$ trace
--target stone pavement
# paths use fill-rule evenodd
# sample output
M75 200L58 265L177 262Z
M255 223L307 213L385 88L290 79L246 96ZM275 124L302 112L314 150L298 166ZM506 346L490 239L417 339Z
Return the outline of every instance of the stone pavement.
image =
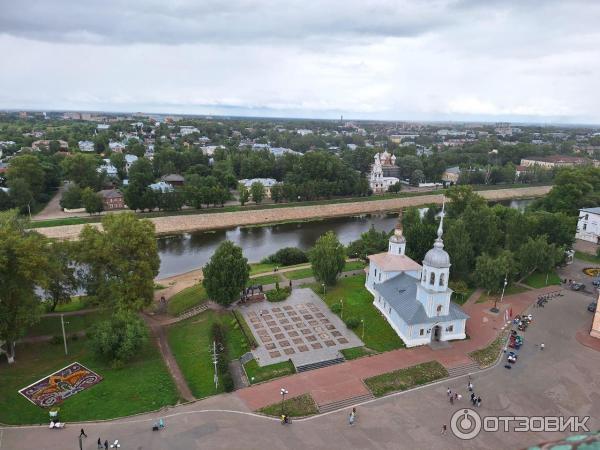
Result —
M450 349L433 350L428 346L397 350L358 359L313 371L296 374L280 379L256 385L235 392L252 411L279 401L279 389L284 386L292 396L310 393L319 406L363 395L370 393L362 381L366 378L433 360L437 360L447 368L452 368L472 363L468 353L486 346L494 340L504 325L504 309L513 309L513 315L519 314L537 300L538 295L556 290L557 286L549 286L548 288L533 290L505 297L503 302L497 306L502 310L499 314L489 313L490 303L472 303L465 306L464 311L472 317L467 321L467 333L470 339L451 343Z
M471 441L462 441L453 436L449 429L445 436L440 433L442 424L449 424L451 415L466 405L464 401L450 405L445 392L448 387L466 397L466 376L453 380L446 380L420 388L374 400L358 406L358 418L354 426L348 427L346 410L294 421L290 426L282 426L276 420L250 414L244 403L234 394L224 394L163 411L112 421L81 424L69 423L64 430L50 430L46 427L8 427L0 429L0 450L59 450L78 449L77 437L82 426L90 437L83 442L83 450L93 450L98 437L110 440L119 439L123 449L153 450L238 449L324 449L328 450L413 449L518 449L564 436L568 433L532 432L482 432ZM585 309L589 298L570 291L566 296L553 299L544 308L534 309L534 321L525 334L525 342L518 361L510 372L500 365L472 375L475 391L484 401L477 411L480 415L527 416L535 415L590 416L587 426L593 430L600 428L600 381L596 375L600 362L600 353L583 346L576 341L575 334L590 317ZM151 432L151 425L160 417L165 418L166 428L159 432ZM546 342L546 351L539 351L539 342Z

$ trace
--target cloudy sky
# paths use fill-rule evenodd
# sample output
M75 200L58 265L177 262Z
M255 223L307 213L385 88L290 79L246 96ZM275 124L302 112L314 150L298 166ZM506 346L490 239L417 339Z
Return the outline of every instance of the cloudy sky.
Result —
M84 0L1 0L0 5L0 109L56 109L311 117L333 117L411 120L504 120L546 122L600 123L600 2L592 0L397 0L393 1L349 0Z

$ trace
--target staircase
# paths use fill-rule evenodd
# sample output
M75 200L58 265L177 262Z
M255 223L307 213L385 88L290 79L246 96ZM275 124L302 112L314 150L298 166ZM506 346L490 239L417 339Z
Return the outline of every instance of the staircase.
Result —
M185 320L186 319L192 317L201 313L208 309L208 304L207 302L202 304L184 311L181 315L177 316L177 321Z
M371 393L363 395L351 398L329 403L323 405L319 405L319 413L325 413L345 408L349 408L358 404L375 398Z
M449 374L449 378L452 378L465 375L472 373L477 372L481 370L478 364L474 362L470 362L470 363L452 368L447 369Z
M298 366L297 365L296 369L298 373L318 369L345 362L345 360L342 356L341 358L337 358L329 360L321 361L304 365Z

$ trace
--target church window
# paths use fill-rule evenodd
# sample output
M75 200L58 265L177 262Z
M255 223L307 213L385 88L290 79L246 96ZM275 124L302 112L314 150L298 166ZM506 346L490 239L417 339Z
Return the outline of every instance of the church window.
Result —
M432 285L436 284L435 283L435 273L432 272L430 275L430 280L429 284Z
M391 314L391 307L389 307L388 310L389 314Z
M588 225L584 223L583 226L583 230L586 230L587 226Z
M444 286L445 278L445 274L443 273L441 274L440 275L439 282L439 286Z
M377 270L375 267L374 272L374 276L377 277Z
M381 271L379 274L379 281L381 281Z
M451 325L447 327L446 330L448 332L453 332L453 325Z
M427 278L427 273L425 269L423 272L422 281L424 281L425 282Z
M442 309L442 305L438 305L436 310L439 316L440 312L441 314Z
M424 335L424 329L420 329L419 335L422 336Z

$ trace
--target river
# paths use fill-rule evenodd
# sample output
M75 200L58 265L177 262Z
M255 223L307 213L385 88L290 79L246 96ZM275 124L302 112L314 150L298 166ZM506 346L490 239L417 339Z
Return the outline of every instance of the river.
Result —
M205 265L221 242L227 239L232 241L243 249L244 256L251 262L257 262L284 247L295 247L306 250L313 246L319 236L330 230L334 231L344 245L358 238L373 225L377 231L393 229L397 219L397 214L385 214L377 215L369 214L359 216L334 218L315 221L253 227L238 227L226 230L202 231L161 237L157 240L161 264L158 278L164 278L193 270ZM531 198L507 201L502 203L511 207L522 210L533 201Z

